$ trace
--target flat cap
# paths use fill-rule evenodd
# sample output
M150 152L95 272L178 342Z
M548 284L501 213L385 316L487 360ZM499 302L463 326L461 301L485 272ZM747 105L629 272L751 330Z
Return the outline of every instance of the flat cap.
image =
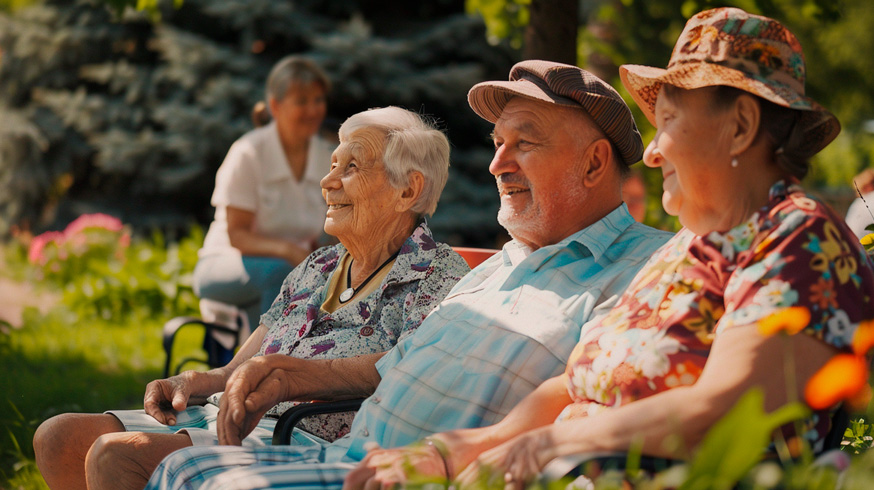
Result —
M615 89L595 75L575 66L540 60L525 60L514 65L510 72L509 81L486 81L474 85L468 93L468 100L471 107L479 116L493 123L497 121L510 99L517 96L564 106L583 109L616 147L626 165L631 165L641 160L644 146L630 109Z

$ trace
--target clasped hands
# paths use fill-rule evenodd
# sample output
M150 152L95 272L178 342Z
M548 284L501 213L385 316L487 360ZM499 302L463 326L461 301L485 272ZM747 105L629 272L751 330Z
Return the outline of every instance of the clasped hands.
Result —
M276 356L255 356L236 368L226 381L220 403L217 421L217 431L220 444L231 445L241 445L243 439L256 428L259 421L268 410L281 401L288 399L288 377L283 375L283 371L275 366ZM159 422L169 425L175 425L177 412L184 410L190 402L203 401L209 393L199 393L192 373L184 373L170 378L153 381L147 385L144 400L144 410Z

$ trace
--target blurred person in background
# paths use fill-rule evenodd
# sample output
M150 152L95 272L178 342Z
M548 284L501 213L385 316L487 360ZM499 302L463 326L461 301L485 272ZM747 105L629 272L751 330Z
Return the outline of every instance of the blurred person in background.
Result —
M622 188L622 197L628 208L630 214L638 222L643 223L646 217L647 197L645 183L641 175L638 171L632 171L624 180Z
M317 135L326 115L326 95L331 87L328 77L312 60L297 56L290 56L281 60L272 68L266 83L266 100L272 120L244 135L232 145L216 176L216 184L211 203L216 208L214 220L208 230L194 273L194 292L201 300L201 313L208 322L235 317L241 313L245 323L240 339L244 341L249 330L257 326L259 317L273 303L286 276L315 249L323 227L326 207L318 182L329 170L334 144Z
M869 168L863 171L853 178L853 190L858 196L851 204L848 209L846 216L846 223L857 237L861 238L870 233L874 232L866 230L867 226L874 224L874 209L871 208L874 203L874 169Z

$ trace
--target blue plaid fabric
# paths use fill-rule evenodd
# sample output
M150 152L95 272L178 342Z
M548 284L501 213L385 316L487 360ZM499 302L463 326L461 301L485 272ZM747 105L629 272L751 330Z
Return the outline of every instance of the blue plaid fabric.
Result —
M327 471L336 477L337 463L359 461L364 455L363 444L371 440L386 448L409 444L433 433L456 428L482 426L496 422L543 381L562 372L585 322L612 307L640 267L672 235L635 223L624 204L598 222L556 244L531 251L517 242L509 242L501 251L465 276L421 325L418 330L386 354L376 365L383 379L372 396L365 401L354 420L350 434L332 444L262 448L188 448L176 452L162 462L146 489L229 488L253 488L247 482L258 480L265 484L259 488L284 488L280 474L287 471L290 484L299 489L302 481L330 486ZM202 487L204 479L247 464L249 468L218 476Z

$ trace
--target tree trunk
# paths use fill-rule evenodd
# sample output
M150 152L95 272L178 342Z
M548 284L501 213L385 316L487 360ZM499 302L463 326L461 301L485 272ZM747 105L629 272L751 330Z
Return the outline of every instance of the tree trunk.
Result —
M525 44L523 53L524 59L541 59L576 65L577 58L578 0L532 0L530 7L530 21L525 33Z

